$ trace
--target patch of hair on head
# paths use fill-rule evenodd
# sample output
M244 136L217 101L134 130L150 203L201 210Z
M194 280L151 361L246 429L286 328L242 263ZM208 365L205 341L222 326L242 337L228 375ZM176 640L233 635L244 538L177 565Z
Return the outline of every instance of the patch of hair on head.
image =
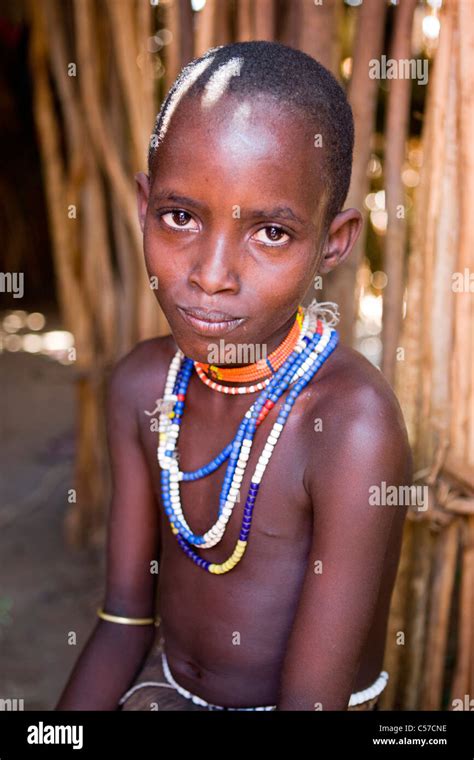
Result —
M220 66L211 76L209 80L206 84L201 99L201 107L204 109L209 108L215 104L225 93L232 77L239 76L243 63L243 58L234 57Z
M153 159L157 149L163 140L166 134L173 114L179 104L187 93L199 78L213 62L215 55L223 46L219 45L209 49L199 58L193 60L183 68L166 96L156 117L148 151L148 163L150 174L152 170Z
M206 70L213 60L213 56L211 56L190 67L188 71L183 72L184 75L177 84L163 112L160 127L157 136L157 144L161 143L165 136L172 116L177 107L182 99L200 75Z

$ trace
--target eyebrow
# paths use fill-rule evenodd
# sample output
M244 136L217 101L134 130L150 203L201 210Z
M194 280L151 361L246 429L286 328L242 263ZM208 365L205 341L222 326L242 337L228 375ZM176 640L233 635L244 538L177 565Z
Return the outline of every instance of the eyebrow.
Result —
M159 191L153 194L152 198L152 202L155 202L163 200L168 200L179 204L188 205L194 206L198 208L205 208L206 204L189 197L185 196L179 195L171 191L163 190L164 191Z
M244 217L251 218L267 218L287 220L291 220L303 225L307 224L304 220L297 216L289 206L280 205L273 208L265 209L253 209L249 210L241 209L240 218ZM167 200L179 204L191 206L202 209L207 207L205 203L189 197L177 194L172 191L162 190L153 194L152 198L152 202L157 202L163 200Z
M303 226L306 222L299 217L298 217L289 206L278 206L270 209L253 209L245 214L241 214L251 217L260 217L277 218L295 221Z

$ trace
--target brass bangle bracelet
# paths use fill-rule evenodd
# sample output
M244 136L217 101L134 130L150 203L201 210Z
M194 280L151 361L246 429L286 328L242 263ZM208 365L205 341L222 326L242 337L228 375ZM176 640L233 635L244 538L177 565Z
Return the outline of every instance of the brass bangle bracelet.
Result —
M100 608L97 611L97 615L102 619L106 621L116 623L128 625L146 625L153 624L157 625L157 621L153 617L149 618L132 618L120 616L112 615L105 612Z

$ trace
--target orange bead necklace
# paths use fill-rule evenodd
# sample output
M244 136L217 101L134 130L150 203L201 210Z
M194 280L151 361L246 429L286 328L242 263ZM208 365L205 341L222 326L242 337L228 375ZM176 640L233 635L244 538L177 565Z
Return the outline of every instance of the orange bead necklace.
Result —
M195 367L201 379L207 376L209 380L235 382L256 382L273 375L286 360L295 348L301 333L304 314L303 307L299 305L294 325L282 343L266 358L245 366L236 368L226 368L201 362L194 362Z

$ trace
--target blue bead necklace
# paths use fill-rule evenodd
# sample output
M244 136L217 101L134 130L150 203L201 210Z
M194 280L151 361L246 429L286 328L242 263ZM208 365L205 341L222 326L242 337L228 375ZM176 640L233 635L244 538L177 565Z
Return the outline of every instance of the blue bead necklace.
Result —
M193 361L178 351L171 363L165 388L164 401L173 404L172 413L160 412L160 444L158 448L158 458L160 462L163 504L173 532L186 555L198 566L213 574L221 574L233 569L243 556L248 542L255 502L262 477L289 414L297 397L337 346L339 334L328 325L318 322L316 331L315 313L307 310L306 330L294 351L274 375L245 415L232 441L207 464L193 471L183 472L179 468L175 453L185 405L186 393L194 366ZM234 507L238 500L239 490L250 454L257 427L291 384L292 386L281 408L261 454L251 481L243 513L239 537L232 555L222 564L211 563L197 554L191 547L209 548L221 542ZM179 482L183 480L190 481L205 477L218 469L228 459L228 463L220 495L217 521L204 535L192 533L183 515L179 492Z

